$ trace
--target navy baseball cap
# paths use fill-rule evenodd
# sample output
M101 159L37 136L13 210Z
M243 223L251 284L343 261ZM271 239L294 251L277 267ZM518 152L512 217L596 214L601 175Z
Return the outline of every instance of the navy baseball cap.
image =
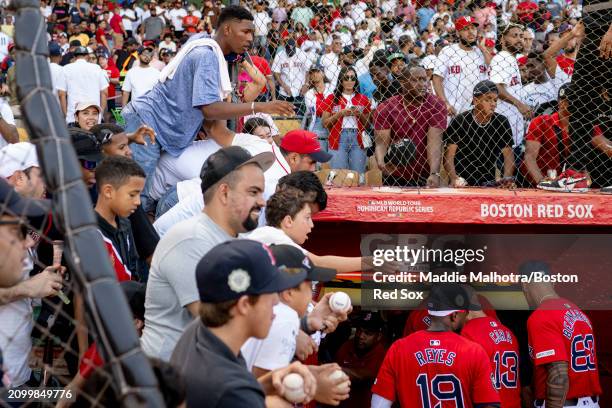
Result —
M275 155L271 152L263 152L253 156L244 148L237 146L229 146L221 149L209 156L203 165L200 173L201 183L201 189L203 193L220 180L227 175L245 165L253 163L257 164L264 172L272 166L275 160Z
M452 283L446 283L442 284L436 284L432 286L426 304L429 315L442 317L457 312L466 312L470 310L481 310L480 305L471 304L470 295L465 288L460 285Z
M270 248L260 242L244 239L238 239L225 242L211 249L199 262L196 267L196 282L201 301L208 303L218 303L237 299L245 295L259 295L278 292L295 287L304 281L306 274L302 272L298 273L281 272L276 265L276 260Z
M51 203L49 200L43 199L38 200L26 198L17 193L14 189L4 178L0 177L0 215L8 215L18 217L20 218L37 219L48 214L51 208Z
M61 53L61 48L58 43L54 42L50 42L48 43L49 55L52 56L61 56L62 52Z
M477 83L474 87L473 92L473 96L475 97L479 96L484 95L491 92L497 94L499 93L498 89L495 83L489 80L484 80Z
M101 146L94 134L91 133L80 128L69 128L69 132L73 146L79 159L97 162L102 161L103 157Z
M276 264L280 271L284 272L292 270L295 271L299 270L303 272L304 278L303 280L326 282L333 280L338 272L334 269L319 267L315 266L301 249L291 245L281 244L279 245L271 245L270 248L276 260Z

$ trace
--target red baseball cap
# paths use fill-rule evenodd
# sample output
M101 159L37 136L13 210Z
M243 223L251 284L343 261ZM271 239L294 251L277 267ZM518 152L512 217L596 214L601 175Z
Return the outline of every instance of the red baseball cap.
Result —
M332 155L322 150L316 134L312 132L301 129L296 129L286 133L281 142L280 147L286 151L296 153L310 155L316 162L327 162L332 159Z
M495 47L495 41L493 39L489 38L485 39L485 47L491 48Z
M466 27L470 25L478 26L478 24L474 18L469 16L463 16L459 18L458 18L455 23L455 27L456 31L460 31Z

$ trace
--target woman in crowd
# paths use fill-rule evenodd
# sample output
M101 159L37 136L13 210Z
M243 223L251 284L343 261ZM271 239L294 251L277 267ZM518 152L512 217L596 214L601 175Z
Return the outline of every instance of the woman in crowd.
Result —
M368 125L370 118L370 102L366 96L356 92L359 87L356 71L351 67L346 67L341 69L336 90L324 100L322 110L322 123L329 131L329 151L334 154L330 163L333 169L348 169L363 173L366 165L366 154L362 139L362 135Z
M243 133L251 134L257 136L271 144L273 143L272 135L272 131L268 122L264 119L260 117L252 117L245 122L243 129Z
M322 70L318 67L312 67L308 74L308 81L310 86L304 97L305 105L307 114L304 117L302 127L316 133L322 148L326 151L328 150L328 139L329 133L322 123L322 112L323 102L329 95L333 93L333 87L327 82Z

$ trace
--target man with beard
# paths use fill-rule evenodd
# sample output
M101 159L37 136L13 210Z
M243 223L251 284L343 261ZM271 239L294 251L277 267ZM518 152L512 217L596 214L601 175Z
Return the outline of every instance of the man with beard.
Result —
M344 408L353 408L370 407L371 397L371 387L381 365L386 353L383 337L384 322L378 312L363 312L356 323L356 331L353 338L346 341L337 352L335 359L349 377L351 381L352 388L349 399L341 402L340 406Z
M138 50L139 58L139 65L131 68L128 72L122 87L122 106L126 106L131 96L132 100L134 100L150 91L159 81L160 75L160 71L150 66L149 65L154 54L154 49L151 47L142 47Z
M472 304L466 289L457 284L441 284L432 286L427 304L432 325L426 330L416 332L395 342L389 349L380 369L372 390L372 408L390 408L395 400L402 407L426 406L431 407L440 405L445 401L455 401L448 405L481 408L500 408L500 398L492 383L492 372L488 356L481 346L459 335L465 323L468 311L478 309L477 305Z
M447 125L447 110L442 101L427 91L429 82L425 70L417 66L410 67L406 66L398 78L402 88L401 94L392 97L379 105L374 114L374 124L376 143L375 156L379 167L383 173L385 185L408 186L426 185L432 187L440 187L440 169L442 153L442 134ZM400 164L395 165L387 162L386 157L390 145L403 141L413 144L415 153L412 157L403 157Z
M256 229L261 209L266 205L263 198L264 184L264 172L274 163L274 154L266 152L253 156L239 146L231 146L219 150L208 158L202 167L201 184L205 207L201 214L176 224L160 241L153 256L147 287L145 306L145 326L141 342L144 351L150 356L168 360L179 338L188 324L199 315L199 299L198 290L195 284L195 272L197 263L211 248L223 242L237 238L238 234Z
M278 96L279 100L289 101L299 105L303 99L303 95L307 89L304 89L306 82L306 75L312 63L311 59L307 55L302 49L296 48L295 40L290 39L285 42L284 50L280 50L276 55L272 63L271 68L275 81L280 85L280 91Z
M502 51L494 56L491 61L490 68L490 80L496 84L498 88L500 100L496 111L501 114L507 117L512 129L514 143L515 153L516 154L522 143L524 135L524 118L530 119L532 115L531 108L522 102L523 98L523 88L520 71L517 60L516 55L522 51L523 41L523 34L524 28L520 25L510 23L502 30L501 35Z
M436 95L445 102L449 116L453 117L469 109L472 101L471 97L474 87L478 82L488 79L487 66L491 60L488 52L483 53L477 45L477 21L470 16L458 18L454 25L460 42L446 46L440 51L434 67L433 85Z

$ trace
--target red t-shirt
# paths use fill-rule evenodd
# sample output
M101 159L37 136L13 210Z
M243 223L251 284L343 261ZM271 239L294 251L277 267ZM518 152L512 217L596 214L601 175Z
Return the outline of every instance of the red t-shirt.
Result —
M118 34L121 34L122 32L121 28L122 18L119 14L113 14L113 15L110 20L109 24L113 31Z
M183 26L188 33L196 33L197 31L197 26L199 22L199 18L197 16L191 15L187 15L182 19Z
M529 350L530 356L535 365L534 380L536 399L545 399L547 374L546 365L553 362L564 361L568 363L569 388L566 398L571 399L596 395L600 395L602 391L599 380L594 334L590 320L576 305L566 299L557 298L546 300L532 313L527 322Z
M440 332L420 331L396 341L388 351L371 391L388 400L394 401L397 399L402 407L420 407L425 406L447 408L455 408L459 406L471 407L475 404L500 402L499 396L493 385L491 368L487 354L481 346L453 332Z
M445 130L447 126L447 110L445 104L434 95L428 94L421 106L406 108L404 104L402 95L395 95L378 106L373 116L374 130L391 130L391 143L396 142L402 139L410 139L414 142L416 149L415 159L405 167L398 170L395 174L408 180L417 180L421 178L426 178L429 173L426 150L427 140L427 133L430 128Z
M252 62L255 67L266 77L271 76L272 74L271 68L268 62L265 58L257 56L250 56ZM263 93L267 92L267 87L265 86L264 85L262 92Z
M355 350L355 341L352 339L344 343L338 351L335 360L342 368L354 369L366 372L368 377L371 378L370 384L373 382L385 357L386 351L384 345L381 343L376 344L371 350L364 355L358 355ZM359 386L352 386L349 399L342 402L340 406L344 408L369 408L371 403L371 388L360 382Z
M334 114L342 110L347 106L348 102L343 96L336 102L334 93L330 95L322 101L321 112L327 112ZM332 127L329 134L329 149L338 150L343 121L344 118L340 118ZM370 113L370 101L366 96L355 92L351 100L351 105L355 107L360 107L363 112ZM358 130L357 137L360 147L363 148L362 133L365 129L361 121L357 119Z
M575 60L564 55L560 55L555 58L560 69L562 69L567 75L572 76L574 70Z
M496 320L487 316L470 320L465 325L460 334L465 337L482 346L488 354L493 372L494 384L500 395L502 408L521 408L521 403L519 373L519 347L518 342L514 334L506 327Z
M106 74L109 79L117 79L121 76L120 75L119 71L116 66L109 63L109 64L105 70ZM115 97L116 95L116 87L113 83L112 85L109 81L108 92L108 98Z
M403 332L403 338L415 332L428 329L431 323L431 319L426 308L426 302L424 302L418 307L420 308L411 311L407 318ZM477 296L484 313L489 317L497 321L498 319L496 312L492 305L485 296L478 294Z

